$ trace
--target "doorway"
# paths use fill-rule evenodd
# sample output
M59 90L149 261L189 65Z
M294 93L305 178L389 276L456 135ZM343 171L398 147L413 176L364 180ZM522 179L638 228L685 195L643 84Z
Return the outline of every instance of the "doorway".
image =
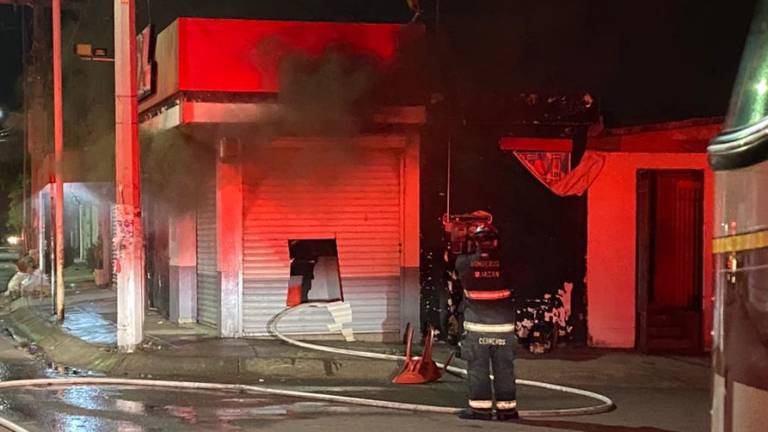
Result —
M640 170L637 174L637 237L636 290L637 294L636 345L641 352L690 354L702 352L702 332L703 172L699 170Z

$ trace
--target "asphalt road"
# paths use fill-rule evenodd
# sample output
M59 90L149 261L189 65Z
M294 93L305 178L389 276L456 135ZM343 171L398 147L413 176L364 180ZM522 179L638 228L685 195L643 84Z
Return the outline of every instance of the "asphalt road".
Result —
M657 432L680 431L702 432L708 430L708 372L699 361L690 364L680 361L680 368L688 374L686 379L660 386L652 382L615 382L609 379L595 380L594 386L582 386L608 394L617 402L618 409L610 413L585 417L527 420L517 424L463 421L448 415L412 413L272 396L248 395L227 392L152 390L134 387L102 387L36 388L0 392L0 415L18 422L30 430L55 431L346 431L382 432L407 431L432 432L461 431L498 431ZM300 386L284 384L283 387L311 391L339 392L364 397L421 402L433 398L444 403L461 402L463 383L450 380L425 393L384 384L364 383L335 383L304 383ZM0 337L0 380L37 377L56 377L60 372L48 368L4 337ZM520 388L520 398L523 408L546 407L561 399L540 390ZM669 373L674 361L663 364L664 373Z

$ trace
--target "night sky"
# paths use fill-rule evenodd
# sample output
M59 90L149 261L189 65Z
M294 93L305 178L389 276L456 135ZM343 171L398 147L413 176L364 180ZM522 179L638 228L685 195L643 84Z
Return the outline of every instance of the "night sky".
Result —
M755 0L720 0L698 1L650 0L643 2L617 2L609 0L585 0L569 2L510 2L506 0L489 0L478 2L443 0L441 4L441 27L447 48L440 63L443 79L458 94L489 92L589 91L599 99L610 123L633 124L723 114ZM310 0L276 3L267 1L235 0L212 2L207 0L163 1L137 1L137 20L141 26L148 20L147 7L149 3L153 23L162 28L179 16L238 17L277 19L364 21L406 21L410 13L404 0L336 1L331 8L326 1ZM20 20L17 9L11 6L0 6L0 104L19 107L20 97L17 84L21 70ZM433 0L421 2L427 7L433 7ZM430 12L424 14L431 21Z
M0 6L0 107L5 113L6 119L9 111L18 111L21 107L22 96L20 79L22 70L22 47L20 9L9 6ZM22 167L22 144L18 139L4 142L0 142L0 234L4 233L6 224L8 203L8 195L13 185L19 178ZM9 127L8 121L5 125L0 122L0 128Z
M6 107L17 108L20 106L19 78L21 74L22 67L21 60L21 29L20 10L11 6L0 6L0 106Z

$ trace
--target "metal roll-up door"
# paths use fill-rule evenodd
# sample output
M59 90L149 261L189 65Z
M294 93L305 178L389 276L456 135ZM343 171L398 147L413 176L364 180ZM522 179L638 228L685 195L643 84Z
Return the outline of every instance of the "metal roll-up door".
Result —
M311 167L281 171L267 165L248 166L245 171L243 265L243 330L246 335L265 335L268 320L285 307L289 275L289 259L288 240L336 238L344 299L351 304L353 318L352 327L356 333L395 333L399 331L402 214L401 191L401 155L397 150L367 150L351 159L334 165L331 172L319 173ZM329 315L323 308L301 311L301 316L286 317L281 323L281 332L315 334L328 333ZM291 159L284 153L297 150L279 150L287 161Z
M217 252L216 198L215 183L211 182L204 191L197 210L197 321L202 324L218 328L220 309L220 288L219 275L217 271Z

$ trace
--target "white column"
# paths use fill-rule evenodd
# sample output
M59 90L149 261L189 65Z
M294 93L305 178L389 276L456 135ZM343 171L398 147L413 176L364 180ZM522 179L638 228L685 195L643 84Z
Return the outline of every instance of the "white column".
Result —
M144 300L144 258L140 190L140 151L138 137L137 87L135 46L136 42L135 17L135 6L133 1L125 0L114 0L115 78L116 136L116 218L117 274L117 339L119 350L132 353L143 338Z
M241 322L242 272L243 197L242 167L239 159L240 149L239 142L223 139L218 144L219 151L216 164L217 186L216 196L217 204L217 242L218 270L221 276L221 314L220 331L222 337L235 337L242 334Z
M57 318L60 322L64 320L64 283L63 279L64 257L64 223L63 219L64 205L63 166L63 132L61 50L61 0L53 0L52 4L53 64L54 122L54 171L55 175L54 204L52 210L54 214L55 262L51 265L56 269L55 294L55 309Z

